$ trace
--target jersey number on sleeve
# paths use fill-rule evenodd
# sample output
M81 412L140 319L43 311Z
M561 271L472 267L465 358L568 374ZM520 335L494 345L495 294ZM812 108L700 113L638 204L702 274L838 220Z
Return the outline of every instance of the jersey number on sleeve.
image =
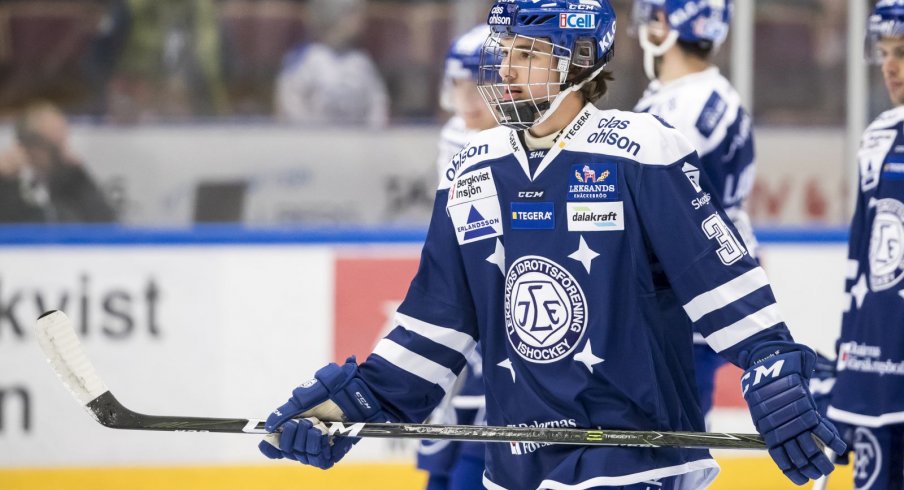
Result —
M718 214L712 214L703 221L702 226L703 231L710 240L714 239L719 243L720 247L717 251L718 256L723 264L728 265L732 264L744 256L748 252Z

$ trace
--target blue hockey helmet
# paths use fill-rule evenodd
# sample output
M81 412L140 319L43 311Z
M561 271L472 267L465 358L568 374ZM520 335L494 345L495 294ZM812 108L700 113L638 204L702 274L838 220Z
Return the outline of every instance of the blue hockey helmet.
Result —
M455 80L468 80L477 81L481 55L486 40L490 34L490 28L485 24L480 24L452 41L445 59L444 73L440 97L440 105L447 111L454 111L451 93L452 85Z
M616 24L615 12L607 0L552 0L541 2L534 0L497 0L491 7L487 22L492 31L483 50L478 81L478 88L500 124L517 129L526 129L542 121L555 110L567 94L580 90L583 85L597 76L613 56ZM503 39L508 39L508 46L514 46L517 39L527 40L526 44L510 49L543 53L546 66L533 66L534 61L524 61L527 65L518 65L504 54L508 50ZM541 80L506 81L500 73L504 68L528 68L531 74L534 68L546 68L546 77ZM513 100L510 96L514 92L530 94L527 99Z
M710 43L715 46L722 44L728 33L732 7L731 0L635 0L634 7L633 21L636 28L646 24L656 19L656 13L660 11L664 12L669 28L677 32L677 38L683 41L695 43Z
M865 52L866 61L873 64L880 64L884 58L877 48L876 44L880 39L890 37L904 37L904 0L880 0L876 4L872 14L868 19Z
M697 44L707 49L719 48L728 35L732 7L731 0L635 0L633 14L633 25L645 54L644 67L649 78L655 78L653 63L655 57L661 56L679 40L685 42ZM654 44L649 37L651 23L655 21L659 12L664 14L669 30L658 34L664 38L659 44Z

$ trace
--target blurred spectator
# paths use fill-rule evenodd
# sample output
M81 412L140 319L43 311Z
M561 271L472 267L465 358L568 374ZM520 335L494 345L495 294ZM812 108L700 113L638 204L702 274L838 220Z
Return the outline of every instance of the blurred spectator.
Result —
M276 81L275 108L279 119L295 123L316 123L351 124L381 127L387 123L389 107L386 87L370 56L357 47L365 18L365 2L361 0L311 0L308 13L309 25L314 41L298 45L285 56L282 69Z
M15 124L16 141L13 146L0 154L0 222L111 222L115 220L114 212L78 158L71 154L68 144L69 135L68 124L62 112L54 105L44 102L27 107Z
M138 122L150 120L222 115L229 113L228 101L223 81L221 34L219 27L215 0L125 0L127 15L116 12L108 17L108 21L121 23L117 26L106 26L107 32L124 32L125 44L122 48L109 88L108 108L112 119L119 122Z

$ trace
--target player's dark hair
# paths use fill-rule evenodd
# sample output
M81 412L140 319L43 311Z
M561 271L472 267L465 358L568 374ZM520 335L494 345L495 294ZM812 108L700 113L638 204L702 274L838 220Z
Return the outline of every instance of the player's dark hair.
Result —
M615 80L612 72L603 70L592 79L588 81L581 87L580 92L585 98L587 101L594 102L601 98L606 94L608 87L608 82Z
M678 39L676 44L684 53L703 60L708 60L713 53L714 49L714 42L705 40L697 41L687 41Z

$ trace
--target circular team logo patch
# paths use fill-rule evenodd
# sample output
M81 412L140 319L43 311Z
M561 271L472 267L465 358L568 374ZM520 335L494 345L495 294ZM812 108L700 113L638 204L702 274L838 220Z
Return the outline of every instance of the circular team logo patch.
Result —
M878 477L882 466L882 449L876 437L870 430L863 427L857 427L854 433L853 449L854 455L854 473L855 485L857 489L867 490L872 488Z
M562 266L546 258L538 256L526 256L514 261L506 275L504 308L507 336L512 346L523 359L536 363L550 363L567 356L575 349L587 329L587 312L585 295L575 278Z
M870 286L872 291L880 291L890 288L899 282L904 276L904 204L894 199L881 199L876 202L876 213L873 223L870 241L869 255L870 267Z

